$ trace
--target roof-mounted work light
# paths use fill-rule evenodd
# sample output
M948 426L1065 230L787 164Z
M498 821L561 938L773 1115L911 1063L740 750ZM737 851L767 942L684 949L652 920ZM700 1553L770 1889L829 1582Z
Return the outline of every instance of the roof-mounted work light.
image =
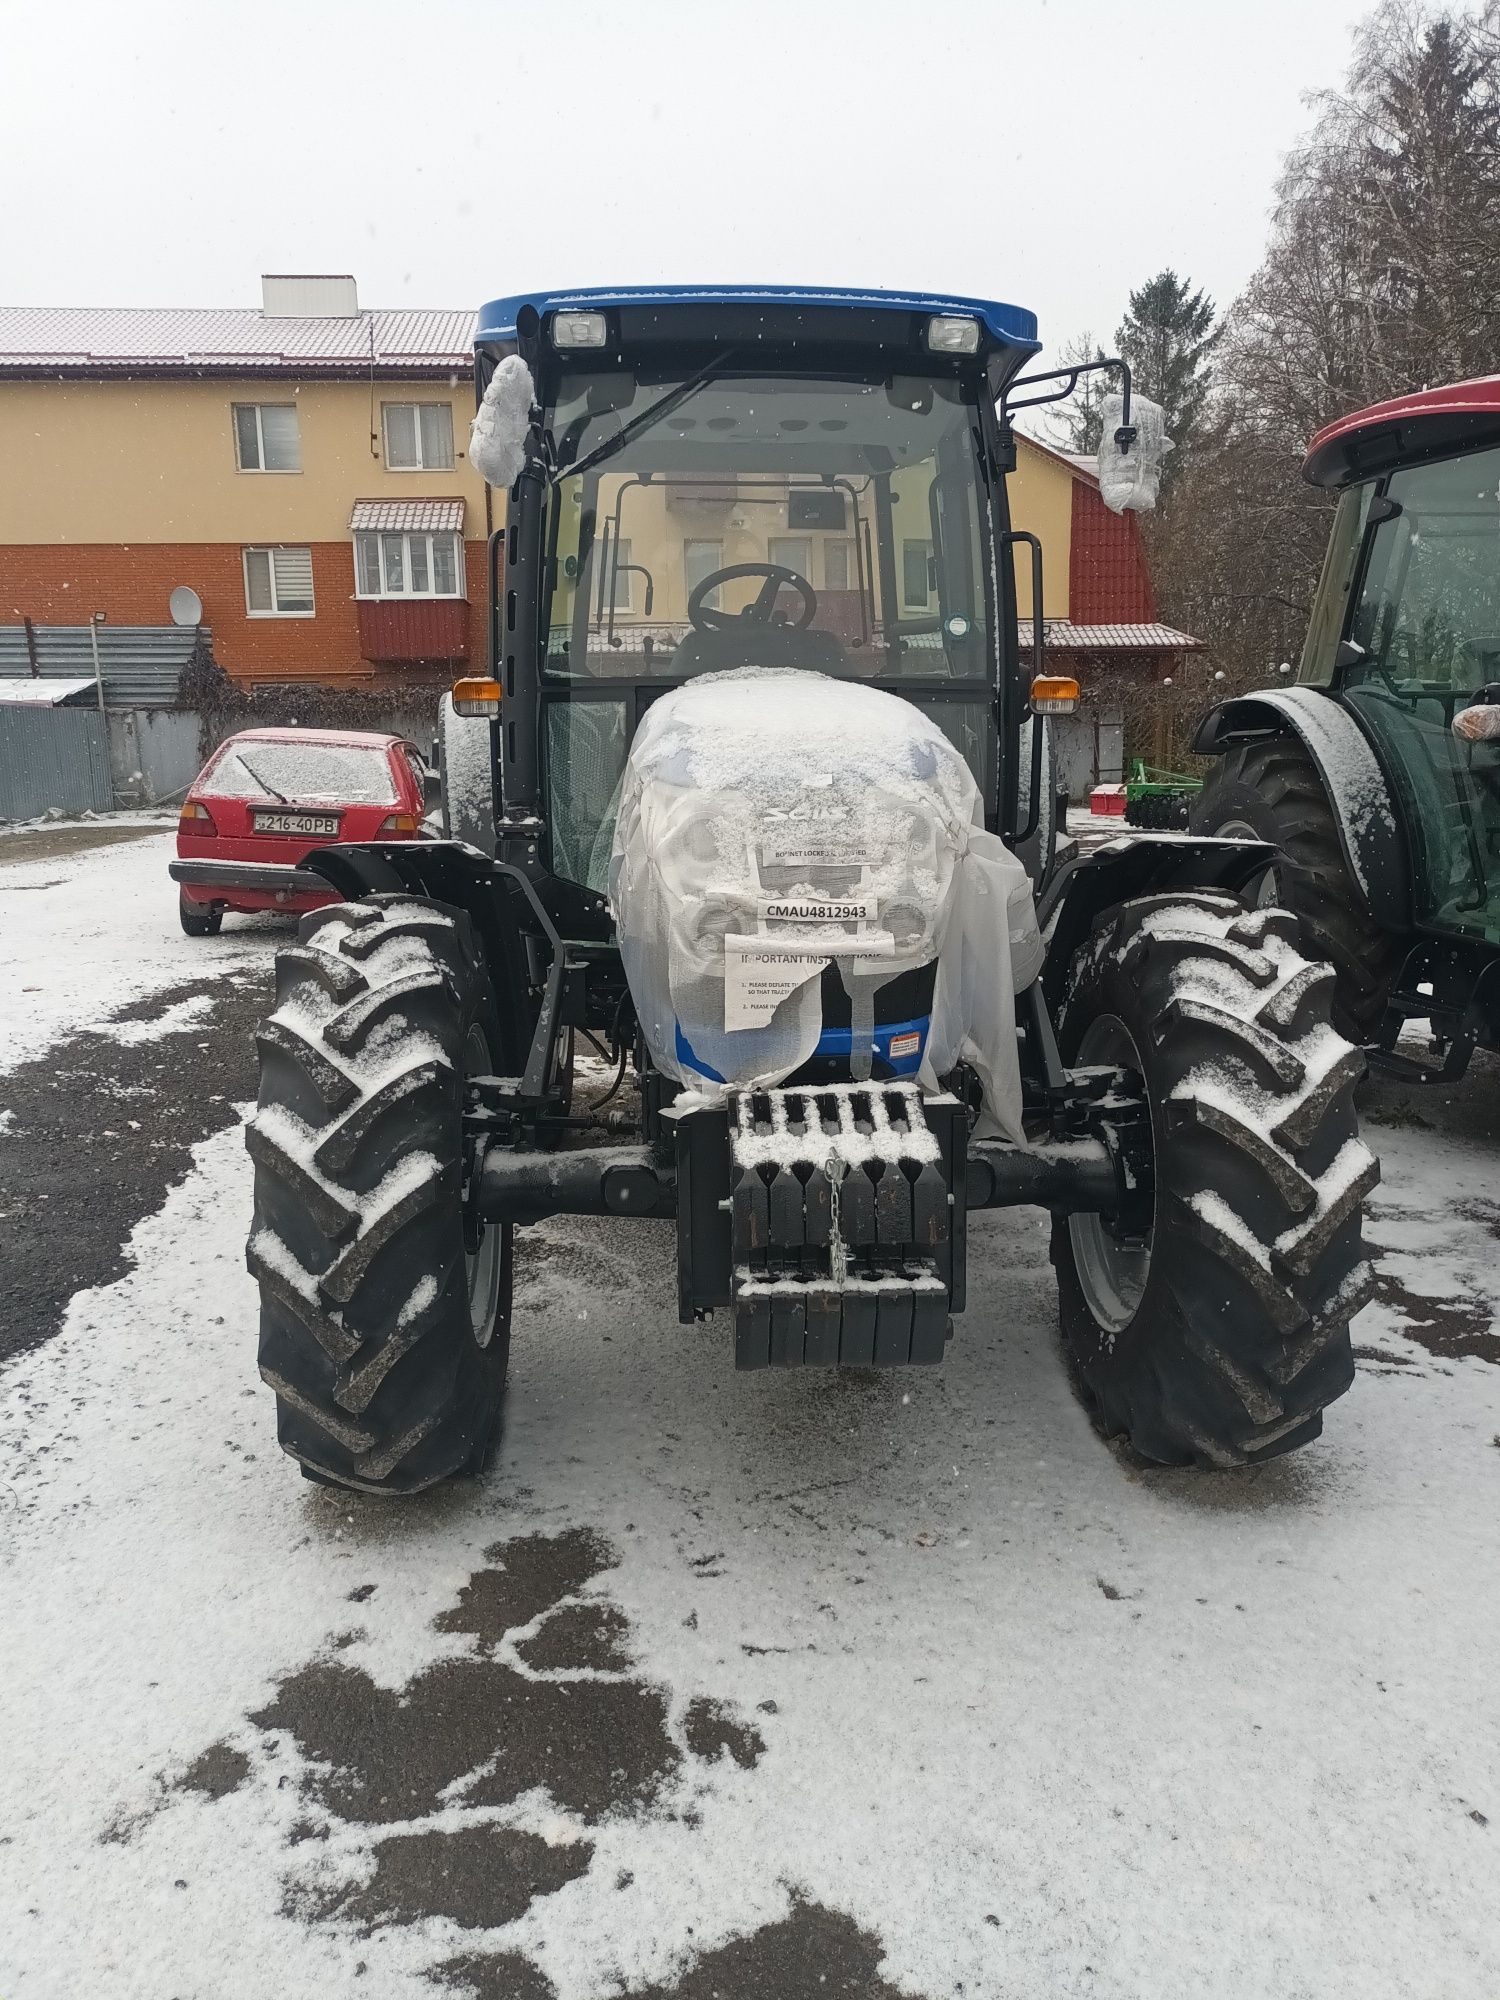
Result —
M552 337L554 346L559 349L590 349L603 348L607 343L607 319L603 312L557 312L552 323Z
M952 354L974 354L979 350L980 322L974 318L940 314L929 319L926 328L926 344L930 352Z

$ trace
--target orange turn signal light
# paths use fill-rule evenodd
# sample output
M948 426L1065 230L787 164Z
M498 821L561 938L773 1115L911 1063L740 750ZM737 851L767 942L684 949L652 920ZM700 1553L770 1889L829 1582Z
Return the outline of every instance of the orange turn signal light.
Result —
M1080 697L1079 683L1074 677L1060 675L1038 675L1031 683L1030 696L1032 711L1039 714L1066 714L1076 710Z
M475 717L495 717L500 713L501 687L497 680L484 677L468 677L456 681L452 690L454 710L459 715Z
M208 809L200 802L189 800L181 808L179 817L181 823L202 821L212 823Z
M408 813L397 813L387 816L381 825L379 831L381 835L414 833L419 823L415 815Z

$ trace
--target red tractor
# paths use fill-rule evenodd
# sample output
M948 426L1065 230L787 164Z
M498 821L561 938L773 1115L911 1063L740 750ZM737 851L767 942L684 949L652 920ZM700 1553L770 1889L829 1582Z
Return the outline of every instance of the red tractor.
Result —
M1273 842L1280 853L1258 894L1295 912L1313 955L1331 961L1337 975L1334 1023L1382 1066L1418 1080L1449 1080L1463 1073L1475 1045L1500 1049L1500 375L1425 391L1362 410L1327 427L1313 439L1303 474L1340 496L1296 683L1225 702L1204 719L1194 748L1219 758L1191 812L1193 832ZM1429 1022L1433 1056L1423 1061L1395 1046L1408 1019Z

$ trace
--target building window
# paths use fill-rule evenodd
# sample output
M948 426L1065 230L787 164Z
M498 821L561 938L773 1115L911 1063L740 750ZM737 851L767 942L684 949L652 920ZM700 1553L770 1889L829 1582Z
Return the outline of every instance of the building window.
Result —
M688 597L705 578L723 566L723 541L715 539L687 539L683 545L685 582ZM720 591L716 588L704 601L706 608L718 609L720 605Z
M410 532L404 533L360 531L354 536L357 594L363 598L400 597L462 597L464 593L464 570L461 537L449 532Z
M768 541L768 557L771 564L789 569L810 583L811 547L809 539L803 536L769 536Z
M315 610L311 550L304 547L245 548L243 556L247 613L253 617L290 616L312 616Z
M852 559L853 545L847 540L830 539L824 543L823 551L824 571L824 589L844 591L851 588Z
M905 609L928 610L931 605L930 565L933 545L927 540L905 540L902 546L902 602Z
M616 613L633 614L634 607L633 596L632 543L629 537L616 537L611 545L609 560L613 575L613 608Z
M301 461L297 406L293 404L232 405L238 466L242 472L301 472Z
M391 470L451 470L455 464L451 406L447 403L388 403L383 405L386 467Z

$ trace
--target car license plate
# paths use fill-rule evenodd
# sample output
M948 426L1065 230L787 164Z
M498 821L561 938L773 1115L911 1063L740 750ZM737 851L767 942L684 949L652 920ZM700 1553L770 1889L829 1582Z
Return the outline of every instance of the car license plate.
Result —
M266 833L318 836L336 836L339 830L339 817L335 814L321 814L254 810L252 817L254 831Z

